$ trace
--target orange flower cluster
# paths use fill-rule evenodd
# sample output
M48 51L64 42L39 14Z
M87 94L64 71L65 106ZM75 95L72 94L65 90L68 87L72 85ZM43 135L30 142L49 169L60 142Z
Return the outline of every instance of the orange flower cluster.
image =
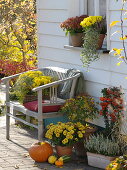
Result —
M78 16L69 18L60 24L60 26L65 32L66 30L66 33L70 32L71 34L83 32L83 29L81 25L80 26L80 22L85 18L89 16L86 15L80 15L82 16Z
M105 97L100 97L100 102L101 100L100 107L101 105L100 115L103 115L105 118L105 116L109 118L110 120L114 122L121 116L123 116L123 99L121 97L122 93L119 91L121 90L116 87L112 87L114 88L106 88L102 90L103 96Z

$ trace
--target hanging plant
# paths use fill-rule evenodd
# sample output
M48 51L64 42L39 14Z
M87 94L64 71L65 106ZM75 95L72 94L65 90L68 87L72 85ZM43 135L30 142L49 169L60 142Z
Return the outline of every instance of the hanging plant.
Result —
M83 49L81 53L82 58L81 61L83 62L83 66L88 68L90 66L91 62L95 61L99 59L99 54L97 50L98 49L100 49L103 43L103 42L106 32L105 18L104 18L101 16L90 16L86 18L79 24L83 27L84 33L84 38ZM103 37L102 35L103 33Z

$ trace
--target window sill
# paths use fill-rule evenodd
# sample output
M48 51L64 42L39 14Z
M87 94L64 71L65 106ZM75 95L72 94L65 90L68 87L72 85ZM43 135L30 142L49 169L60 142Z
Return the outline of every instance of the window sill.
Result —
M69 45L64 45L64 48L67 49L79 51L82 51L83 47L76 47ZM106 46L102 46L102 48L97 51L100 53L106 54L109 53L109 50L107 50Z

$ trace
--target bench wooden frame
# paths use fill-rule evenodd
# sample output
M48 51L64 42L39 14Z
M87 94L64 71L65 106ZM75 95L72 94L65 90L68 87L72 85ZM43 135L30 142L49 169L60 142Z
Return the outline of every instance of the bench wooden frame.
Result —
M25 124L33 127L37 129L38 129L38 140L41 141L43 137L43 133L44 129L43 124L43 119L49 118L62 116L62 114L58 114L58 112L44 113L43 112L43 106L47 104L42 104L42 97L43 99L42 89L50 88L50 101L49 105L56 105L61 104L57 97L57 88L59 84L72 80L72 84L69 98L71 98L74 96L74 92L77 80L80 75L80 73L78 73L74 76L66 78L62 80L60 80L44 85L34 88L33 89L34 92L37 92L38 98L38 112L34 112L27 109L24 106L17 102L11 101L10 102L9 95L9 87L10 89L9 82L10 80L17 77L23 73L20 73L18 74L6 77L1 79L2 83L4 83L6 88L6 103L5 101L6 109L6 138L9 139L10 137L9 133L10 131L10 117L14 118L14 119L19 121ZM26 115L26 120L24 120L16 116L17 111L18 112L21 112ZM37 119L38 121L38 125L33 125L35 124L30 123L30 117L33 117ZM64 100L61 102L63 103L66 101ZM35 69L38 70L43 70L41 69ZM51 97L51 93L52 91L52 95ZM34 69L33 71L35 71Z

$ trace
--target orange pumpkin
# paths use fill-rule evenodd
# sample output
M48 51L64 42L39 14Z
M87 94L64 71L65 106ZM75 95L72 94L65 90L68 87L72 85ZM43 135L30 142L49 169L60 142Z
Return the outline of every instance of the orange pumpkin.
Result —
M31 158L37 162L45 162L49 159L47 158L53 154L53 149L51 145L47 142L40 142L33 144L29 149L28 151Z
M63 161L59 160L58 160L56 162L55 160L55 165L59 167L63 166Z

